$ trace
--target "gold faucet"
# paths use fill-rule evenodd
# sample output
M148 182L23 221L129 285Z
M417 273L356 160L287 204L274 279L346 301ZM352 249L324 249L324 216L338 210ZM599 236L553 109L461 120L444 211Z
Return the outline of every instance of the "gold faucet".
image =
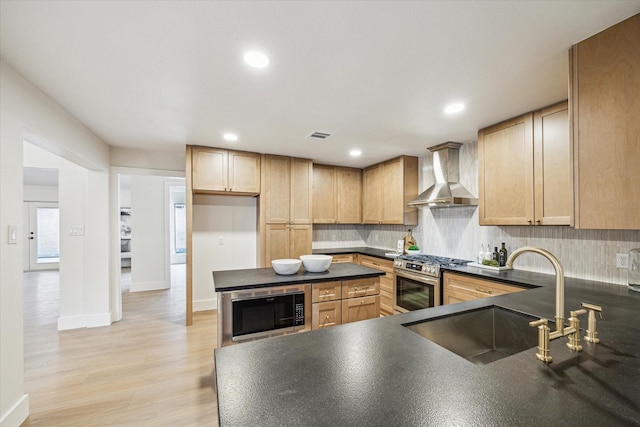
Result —
M539 340L538 351L535 356L543 362L548 363L553 361L549 351L549 341L557 338L569 335L569 341L567 345L571 350L578 351L582 350L580 343L580 329L578 316L587 312L583 309L570 312L569 327L565 328L564 321L564 271L558 259L551 253L543 249L529 246L525 246L515 250L508 258L506 262L506 266L512 268L515 260L521 253L529 252L540 254L549 260L553 266L555 271L556 302L555 316L556 330L552 333L547 324L549 320L542 318L540 320L529 322L530 326L539 328ZM585 340L595 343L599 342L596 330L595 311L601 312L601 307L586 303L582 303L582 307L589 309L589 328Z

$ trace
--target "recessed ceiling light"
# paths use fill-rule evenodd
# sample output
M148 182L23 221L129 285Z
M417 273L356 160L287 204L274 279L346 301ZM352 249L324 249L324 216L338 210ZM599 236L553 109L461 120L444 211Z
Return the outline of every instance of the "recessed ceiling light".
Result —
M239 136L233 133L225 133L223 136L223 138L227 141L237 141Z
M361 155L362 153L362 151L358 149L353 149L349 152L350 156L356 157Z
M269 63L269 59L264 53L256 51L250 51L244 54L244 61L250 66L256 68L263 68L267 67Z
M454 103L447 106L444 111L447 114L454 114L460 112L465 109L465 105L462 103Z

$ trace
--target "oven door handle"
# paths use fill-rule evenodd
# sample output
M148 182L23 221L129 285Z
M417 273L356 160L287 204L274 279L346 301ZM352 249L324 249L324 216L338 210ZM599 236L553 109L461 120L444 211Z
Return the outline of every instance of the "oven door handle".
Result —
M396 277L403 277L417 281L423 283L427 283L437 285L439 285L439 279L435 277L421 275L412 273L405 270L394 270Z

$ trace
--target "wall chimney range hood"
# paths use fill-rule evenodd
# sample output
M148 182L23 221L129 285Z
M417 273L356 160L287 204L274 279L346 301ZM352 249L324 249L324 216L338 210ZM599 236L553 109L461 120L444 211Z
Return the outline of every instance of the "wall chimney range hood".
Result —
M474 196L459 183L459 150L462 144L455 142L446 142L441 144L428 148L433 154L433 166L435 178L435 184L422 193L415 199L408 203L408 206L420 208L456 207L459 206L477 206L478 202L477 198Z

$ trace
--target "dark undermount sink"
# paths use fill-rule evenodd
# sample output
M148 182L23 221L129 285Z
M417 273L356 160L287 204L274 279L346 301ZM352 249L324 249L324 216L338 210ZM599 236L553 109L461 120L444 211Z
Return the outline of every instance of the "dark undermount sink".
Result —
M416 333L474 363L484 365L534 347L538 345L538 329L529 326L529 322L538 319L537 317L498 306L490 306L458 313L434 319L403 325Z

